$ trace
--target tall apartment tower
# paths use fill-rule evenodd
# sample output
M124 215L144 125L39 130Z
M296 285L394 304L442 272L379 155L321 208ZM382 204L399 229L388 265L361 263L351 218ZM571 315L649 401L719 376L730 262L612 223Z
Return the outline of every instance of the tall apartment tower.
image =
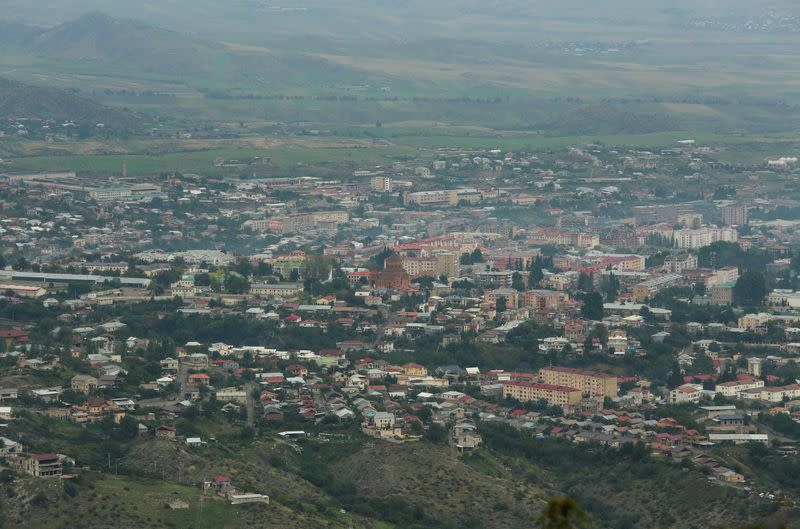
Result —
M733 204L735 205L722 206L721 211L722 221L725 226L743 226L748 224L748 212L747 207L743 204Z

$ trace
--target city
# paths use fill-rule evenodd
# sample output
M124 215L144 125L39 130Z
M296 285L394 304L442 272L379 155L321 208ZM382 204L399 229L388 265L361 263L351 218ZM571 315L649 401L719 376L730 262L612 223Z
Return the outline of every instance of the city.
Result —
M798 13L775 11L719 16L715 6L672 12L653 0L631 16L634 25L610 39L620 21L603 19L597 37L581 36L599 7L575 19L569 6L539 16L525 7L431 6L430 21L399 6L376 7L355 5L212 6L165 9L163 24L118 18L59 3L52 17L18 2L0 47L9 52L0 81L0 523L4 527L442 528L476 527L614 528L794 527L800 523L800 143L796 135L798 104L780 79L765 75L757 93L745 81L771 67L750 57L741 71L727 70L727 37L746 50L760 37L770 42L773 64L792 64ZM660 76L693 66L689 43L705 42L708 73L746 83L709 87ZM353 16L390 35L396 19L420 23L396 50L362 28L333 27ZM549 30L516 50L515 8L525 24ZM460 34L434 41L456 11ZM592 98L592 91L614 79L614 89ZM482 22L471 40L469 12ZM626 86L625 76L635 69L644 76ZM108 8L124 17L131 5ZM277 32L263 38L259 23Z

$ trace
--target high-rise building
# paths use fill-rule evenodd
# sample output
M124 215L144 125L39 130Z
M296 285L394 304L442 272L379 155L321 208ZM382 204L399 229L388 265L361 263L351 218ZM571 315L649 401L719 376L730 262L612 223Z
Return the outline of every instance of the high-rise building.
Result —
M743 226L748 224L748 210L746 206L742 204L735 204L733 205L728 205L720 208L723 224L727 226Z
M371 186L372 190L379 192L392 192L393 188L393 183L391 177L381 176L376 176L371 179Z

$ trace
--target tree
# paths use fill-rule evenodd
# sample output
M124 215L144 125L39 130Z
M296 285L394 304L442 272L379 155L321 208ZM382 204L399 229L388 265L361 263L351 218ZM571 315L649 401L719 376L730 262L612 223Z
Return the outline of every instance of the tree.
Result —
M536 288L543 279L544 278L543 269L539 259L537 258L530 270L528 277L528 284L529 288Z
M224 285L226 292L234 294L245 294L249 289L249 283L246 278L239 274L234 272L225 275Z
M524 280L522 275L518 272L514 272L512 276L512 288L518 291L523 292L526 288L526 284Z
M675 388L683 384L683 376L681 372L680 366L678 362L674 362L671 372L667 381L668 387Z
M584 291L593 291L593 278L592 274L589 274L581 272L578 277L577 286L578 289Z
M613 302L616 300L619 290L620 285L619 280L611 271L608 276L601 281L601 291L605 294L607 302Z
M30 265L28 261L23 257L20 257L12 266L14 270L19 271L23 271L27 269Z
M261 277L273 274L273 268L271 264L263 261L258 263L256 271L257 276Z
M328 279L331 271L331 261L323 256L308 256L305 262L304 271L304 277L320 281L324 281Z
M240 274L245 277L250 277L253 273L253 267L248 259L240 259L237 263L235 267L236 272Z
M496 301L495 308L497 313L501 313L506 311L507 307L507 301L505 297L504 296L500 296Z
M598 292L593 291L586 293L583 297L583 304L581 308L581 314L585 319L598 321L603 319L603 296Z
M735 283L733 292L736 303L740 305L758 306L762 304L763 300L766 295L766 282L762 273L754 271L747 271L742 274Z
M573 498L566 497L549 499L548 505L538 518L538 524L541 529L576 529L588 522L588 516L578 505Z

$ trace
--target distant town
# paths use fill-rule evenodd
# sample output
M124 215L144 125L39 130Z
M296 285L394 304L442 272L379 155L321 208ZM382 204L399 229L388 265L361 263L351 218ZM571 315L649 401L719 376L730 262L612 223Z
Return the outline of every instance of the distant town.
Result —
M536 154L498 150L442 150L438 159L399 160L390 166L363 168L342 179L260 176L270 160L216 160L205 175L169 172L150 179L128 178L123 157L117 174L100 179L69 172L0 174L0 398L2 458L11 469L35 477L74 480L84 469L117 465L103 454L91 461L65 444L26 432L31 417L120 432L122 438L174 444L202 453L229 426L195 427L191 419L218 412L226 423L291 444L307 439L361 436L390 444L441 442L459 456L484 450L486 428L511 428L534 444L550 440L622 450L635 446L653 457L699 469L715 485L734 488L763 500L796 504L796 496L764 485L758 467L733 463L719 447L757 445L782 457L797 455L800 426L800 262L797 251L800 202L766 191L764 183L798 177L797 157L771 158L754 170L726 165L725 171L747 171L740 183L712 185L703 174L721 170L716 151L685 139L664 150L619 150L594 144ZM270 490L240 490L229 475L219 474L195 483L208 496L240 503L269 503ZM672 189L661 182L661 174L683 172L684 188ZM215 167L240 164L241 178L216 178ZM177 499L169 508L189 507Z

